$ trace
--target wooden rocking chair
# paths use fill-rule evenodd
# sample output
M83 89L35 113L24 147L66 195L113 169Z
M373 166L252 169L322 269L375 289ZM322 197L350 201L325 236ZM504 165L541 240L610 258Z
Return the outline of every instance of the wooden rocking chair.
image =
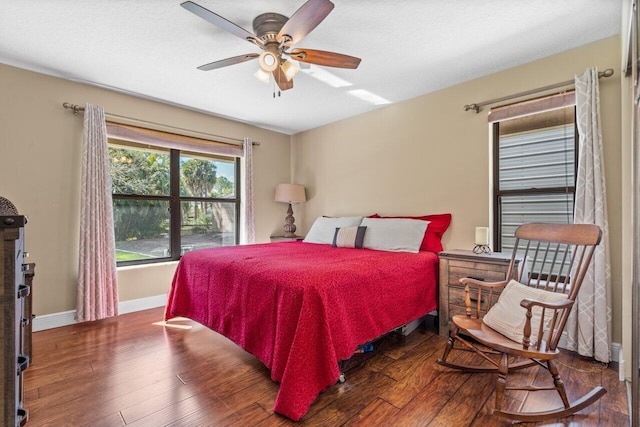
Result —
M506 281L490 283L468 278L459 279L465 287L466 315L453 315L449 339L442 358L437 361L440 365L469 372L498 372L495 389L495 407L493 414L505 418L522 421L543 421L566 417L591 405L606 393L606 389L598 386L577 401L570 403L555 363L559 352L557 348L570 312L590 263L593 253L601 238L601 231L597 225L525 224L516 229L516 239ZM557 390L565 407L541 412L515 412L503 409L504 390L524 390L528 391ZM544 367L553 378L553 385L548 387L528 386L507 386L507 375L513 371L538 365ZM485 362L479 365L462 365L448 360L452 350L472 351ZM504 288L500 297L496 302L495 294ZM519 264L514 261L518 258L522 260ZM514 276L517 280L508 280Z

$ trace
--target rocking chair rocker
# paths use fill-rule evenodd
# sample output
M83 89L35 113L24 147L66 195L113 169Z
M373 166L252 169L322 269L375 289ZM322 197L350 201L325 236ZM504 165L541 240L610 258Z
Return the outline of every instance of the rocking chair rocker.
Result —
M508 419L528 422L550 420L566 417L591 405L607 392L599 385L577 401L570 403L555 362L559 354L558 345L566 323L590 263L593 253L601 238L601 230L597 225L535 224L524 224L517 229L515 235L516 239L506 281L489 283L469 278L460 279L460 283L465 286L466 315L457 315L452 317L450 333L442 358L437 361L440 365L468 372L498 372L495 388L495 408L492 414ZM529 391L556 390L559 394L564 407L541 412L510 411L503 408L505 390L524 390ZM531 386L507 386L507 376L510 372L538 365L548 370L553 379L553 386L545 387ZM447 360L452 350L472 351L487 363L476 365L461 365ZM490 306L495 300L495 291L505 288L496 303ZM515 261L518 256L523 260L518 267ZM481 312L488 313L482 318Z

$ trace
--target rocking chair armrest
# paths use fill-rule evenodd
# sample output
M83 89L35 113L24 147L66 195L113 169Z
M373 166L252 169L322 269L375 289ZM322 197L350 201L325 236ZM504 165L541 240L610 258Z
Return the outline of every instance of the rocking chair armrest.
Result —
M472 318L472 302L475 303L475 317L480 319L483 305L483 300L486 295L487 291L490 297L486 300L484 310L489 311L491 300L491 295L493 295L494 291L503 288L507 283L506 281L494 282L486 282L468 277L466 278L462 278L458 281L464 286L465 300L465 313L468 318ZM472 297L471 287L474 287L474 294ZM483 290L485 294L483 297Z
M520 304L524 308L528 310L534 306L539 306L548 309L558 310L559 309L570 308L574 302L568 299L566 299L556 302L546 302L535 300L523 299Z
M556 302L545 302L537 300L523 299L520 303L521 306L527 310L525 322L523 330L523 338L522 343L524 349L528 349L531 343L531 338L533 324L532 319L533 315L532 313L533 307L542 307L543 311L547 309L553 310L553 314L548 322L545 319L545 315L543 314L539 321L540 328L543 328L542 323L547 323L549 330L553 331L556 325L558 310L570 310L574 303L574 301L568 299L564 299ZM539 348L542 339L544 329L540 329L534 340ZM557 340L553 345L553 346L557 345Z
M499 288L506 286L507 281L492 282L487 282L470 277L466 277L459 279L460 284L466 287L469 285L478 286L490 289L494 289Z

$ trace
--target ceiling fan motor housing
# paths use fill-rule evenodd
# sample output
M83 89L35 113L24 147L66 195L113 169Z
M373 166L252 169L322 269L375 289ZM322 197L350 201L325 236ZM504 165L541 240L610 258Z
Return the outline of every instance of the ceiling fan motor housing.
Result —
M277 36L280 30L288 20L289 18L283 15L276 13L264 13L256 17L253 22L253 29L255 34L266 43L274 42L275 43L279 43Z

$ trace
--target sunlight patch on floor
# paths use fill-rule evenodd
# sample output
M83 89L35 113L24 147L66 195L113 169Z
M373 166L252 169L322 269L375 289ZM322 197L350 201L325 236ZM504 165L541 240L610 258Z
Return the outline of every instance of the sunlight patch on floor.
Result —
M157 322L154 322L153 325L163 326L166 327L180 329L191 329L193 325L189 325L178 323L173 323L176 322L191 322L191 320L187 318L183 317L176 317L174 318Z

